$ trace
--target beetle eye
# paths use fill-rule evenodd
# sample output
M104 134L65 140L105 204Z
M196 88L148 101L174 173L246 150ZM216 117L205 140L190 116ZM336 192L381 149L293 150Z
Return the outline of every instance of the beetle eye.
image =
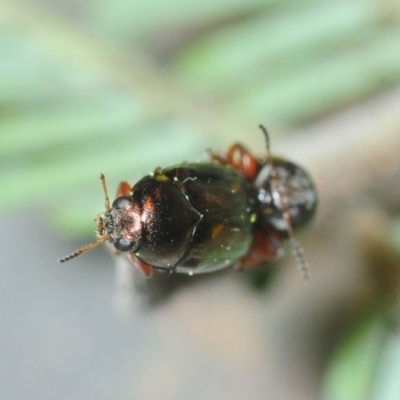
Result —
M131 203L131 199L128 197L120 197L116 199L115 200L112 205L112 208L115 209L121 209L125 208Z
M132 250L133 248L134 243L124 238L119 238L121 239L117 239L114 243L115 248L120 251L123 252L127 252Z

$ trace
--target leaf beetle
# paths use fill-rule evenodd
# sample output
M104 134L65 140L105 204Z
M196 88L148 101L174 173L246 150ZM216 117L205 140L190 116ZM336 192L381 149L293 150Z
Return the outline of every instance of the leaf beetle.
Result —
M118 253L127 253L133 264L146 276L151 276L155 269L190 274L212 272L234 265L240 268L253 267L279 258L284 255L284 243L289 241L304 277L308 280L308 270L303 250L294 236L295 232L309 222L317 208L317 193L311 178L304 169L289 161L270 155L268 131L262 126L260 127L265 136L267 150L265 158L257 158L242 145L237 143L231 146L225 155L210 152L208 162L179 164L165 169L156 168L154 172L143 178L132 187L126 182L121 182L117 191L117 197L110 206L104 174L100 176L105 199L105 211L96 217L98 241L82 248L76 252L58 261L65 262L89 251L107 241L113 244Z

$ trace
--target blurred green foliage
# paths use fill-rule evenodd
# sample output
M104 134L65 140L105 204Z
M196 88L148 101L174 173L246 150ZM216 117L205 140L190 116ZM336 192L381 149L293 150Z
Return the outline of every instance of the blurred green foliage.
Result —
M343 344L342 343L333 359L330 367L327 372L327 381L325 385L325 398L328 400L363 400L368 398L373 389L381 352L383 347L386 328L382 309L369 312L359 321L355 325Z
M312 121L339 108L385 89L400 80L400 32L396 3L367 0L333 1L292 0L287 2L251 0L207 1L181 1L165 2L157 0L143 2L97 0L89 3L76 1L71 6L61 2L43 3L41 7L29 2L2 1L0 5L0 175L1 187L0 208L3 212L36 204L44 204L64 231L73 235L93 231L92 218L102 209L102 196L97 177L100 172L106 174L112 193L120 180L134 181L155 167L201 158L205 148L224 149L231 141L255 142L258 123L292 127ZM254 125L254 134L246 129Z
M317 120L345 106L374 95L400 83L400 7L398 1L358 0L290 0L283 2L275 0L206 0L140 1L122 0L117 3L108 0L76 1L71 5L63 2L22 2L3 0L0 5L0 210L4 213L26 207L42 205L63 233L72 236L87 235L95 229L93 218L103 209L103 197L98 179L99 173L106 174L111 194L121 180L135 181L153 168L201 158L205 149L211 147L221 150L234 141L253 142L259 136L257 124L291 128ZM399 339L394 333L382 346L382 334L387 328L379 311L359 324L354 335L349 335L328 372L326 391L328 399L364 399L374 386L380 399L398 399L383 393L398 393L399 360ZM373 382L379 361L386 367L377 382ZM268 276L257 276L260 287L267 281Z
M372 296L367 296L362 312L346 321L341 332L343 336L332 357L325 374L324 391L326 400L362 400L366 399L375 400L397 400L400 395L400 382L399 378L400 368L400 293L399 289L400 277L400 243L399 239L400 225L400 219L381 216L376 220L377 224L372 224L370 230L362 233L361 238L361 246L364 253L366 271L372 274L374 287Z

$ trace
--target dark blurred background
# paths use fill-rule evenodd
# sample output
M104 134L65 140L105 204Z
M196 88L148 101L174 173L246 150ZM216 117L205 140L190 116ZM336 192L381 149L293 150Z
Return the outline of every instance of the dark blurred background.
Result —
M7 0L0 1L0 271L0 398L9 400L36 399L118 399L173 400L188 399L399 400L400 394L400 336L398 326L400 303L400 2L396 0L288 0L201 0L93 1ZM232 271L192 278L159 274L145 282L121 259L114 259L105 246L66 264L57 264L57 259L94 240L94 217L103 210L104 202L98 176L105 173L111 194L122 179L133 183L158 166L205 159L205 149L223 151L238 140L262 156L266 149L258 125L262 122L270 129L272 151L304 166L314 178L321 197L317 218L299 238L310 265L311 282L305 286L290 251L283 261L241 273Z

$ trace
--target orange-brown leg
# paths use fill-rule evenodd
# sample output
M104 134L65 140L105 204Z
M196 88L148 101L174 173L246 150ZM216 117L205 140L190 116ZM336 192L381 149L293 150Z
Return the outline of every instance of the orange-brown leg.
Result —
M129 253L130 259L132 262L134 266L143 276L147 278L152 276L154 268L148 264L138 259L134 253Z
M225 156L214 152L212 150L208 149L207 152L209 157L212 162L218 163L224 165L228 165L227 160Z
M233 168L241 173L245 178L253 180L256 177L258 166L257 158L248 151L242 144L236 143L230 147L225 157L214 153L210 151L209 154L212 161L219 163L223 165L229 165Z
M118 187L116 196L117 198L123 196L129 196L131 190L131 186L125 181L124 181L120 183Z
M254 235L252 244L250 249L246 255L241 259L239 261L238 265L240 269L257 266L267 261L272 261L278 259L284 255L283 240L276 233L270 232L267 234L264 232L256 231Z
M241 173L245 178L249 179L253 179L256 177L258 166L257 159L242 145L237 143L237 144L232 145L228 151L226 156L228 164Z

